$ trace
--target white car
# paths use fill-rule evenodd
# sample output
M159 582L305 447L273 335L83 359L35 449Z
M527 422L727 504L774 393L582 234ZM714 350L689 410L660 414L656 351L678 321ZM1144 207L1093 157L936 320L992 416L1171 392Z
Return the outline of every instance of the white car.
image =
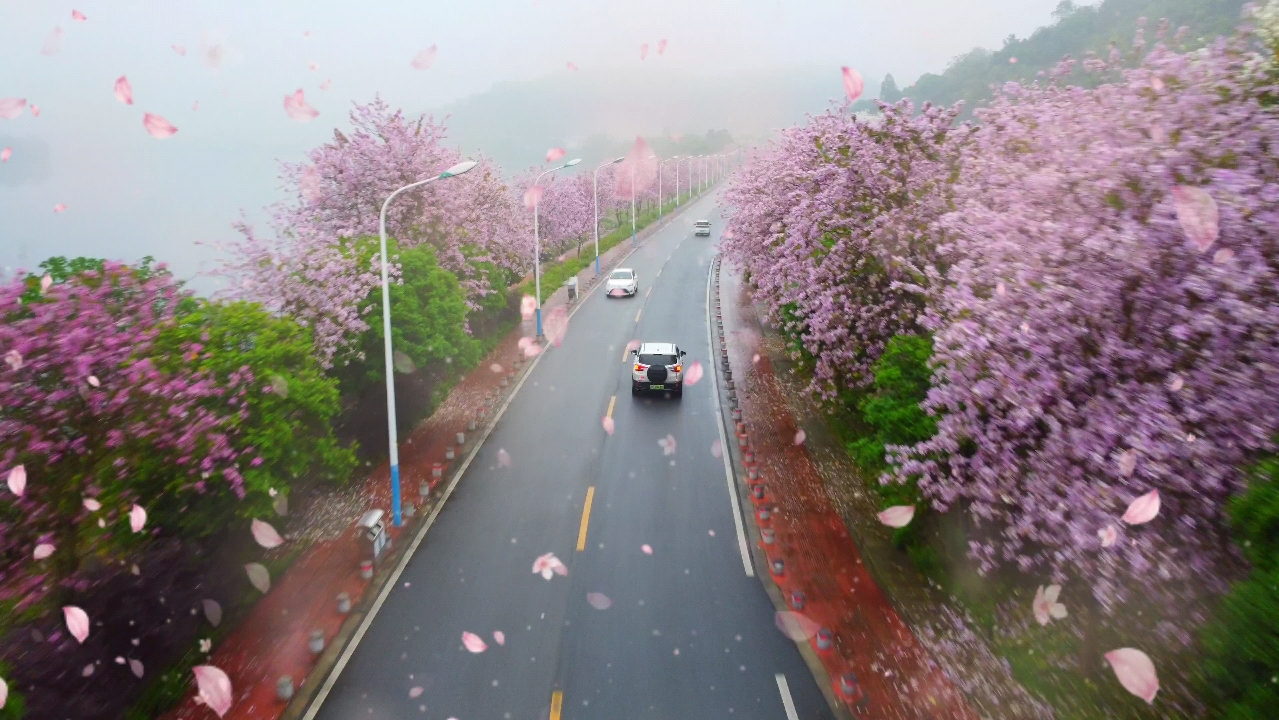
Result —
M664 391L676 397L681 397L683 388L683 357L687 354L672 343L642 343L638 349L632 351L635 361L632 368L632 395L638 395L644 391Z
M694 223L695 233L696 236L710 236L711 232L711 224L709 220L699 220Z
M638 282L637 277L633 269L627 268L617 268L610 275L607 281L606 292L608 296L620 296L625 295L632 296L636 295L638 288Z

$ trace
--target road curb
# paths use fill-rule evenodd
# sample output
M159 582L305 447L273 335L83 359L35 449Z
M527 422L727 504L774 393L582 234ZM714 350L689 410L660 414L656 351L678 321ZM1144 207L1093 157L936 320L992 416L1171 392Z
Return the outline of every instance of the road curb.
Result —
M743 521L750 540L748 548L756 576L778 612L791 610L781 589L773 579L773 573L762 547L763 540L756 513L751 513L753 522ZM818 655L808 642L796 642L795 646L814 677L830 709L839 720L854 720L854 716L844 702L835 695L833 688L835 684ZM744 457L747 448L738 443L727 443L730 447L721 448L727 457L731 457L735 487L741 507L754 507L755 503L746 484L741 481L749 473ZM731 416L732 408L726 406L719 391L721 382L726 392L731 386L725 372L726 363L713 363L716 397L722 429L726 437L733 437ZM713 292L708 293L707 322L711 327L715 303L719 301L721 256L717 254L711 264L708 283ZM712 341L715 334L712 330Z
M429 513L426 507L399 537L413 539L393 547L391 553L380 565L358 603L353 608L305 678L298 684L292 697L280 716L281 720L313 720L358 646L360 640L374 620L378 611L464 474L533 370L549 349L548 345L518 371L518 380L510 387L502 404L487 420L465 459L452 476L444 491L431 503ZM710 192L709 188L702 194L669 213L664 220L648 225L636 235L636 244L610 261L610 268L624 261L641 248L649 238L667 226ZM565 290L562 286L548 298L549 302L564 293L570 319L602 284L594 281L575 303L567 303ZM589 267L580 272L593 271L593 265ZM601 278L605 272L601 263Z

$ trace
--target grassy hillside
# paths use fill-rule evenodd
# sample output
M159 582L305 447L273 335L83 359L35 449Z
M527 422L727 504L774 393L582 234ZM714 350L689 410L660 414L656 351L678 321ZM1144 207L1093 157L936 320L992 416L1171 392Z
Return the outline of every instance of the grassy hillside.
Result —
M1244 0L1106 0L1094 6L1077 6L1070 0L1062 0L1053 14L1055 23L1037 30L1028 38L1020 39L1010 35L999 50L977 48L955 58L941 75L926 73L913 85L898 92L889 75L881 87L880 98L887 101L899 99L897 92L913 99L917 105L925 101L945 105L964 100L966 118L973 108L989 99L992 87L1011 81L1031 81L1039 71L1051 68L1067 54L1080 59L1090 51L1106 58L1112 43L1123 52L1130 50L1139 18L1147 17L1146 36L1147 48L1155 42L1155 30L1160 19L1167 18L1173 31L1182 26L1190 28L1184 42L1189 48L1199 45L1216 36L1230 33L1239 23ZM858 109L873 110L873 102L861 101Z

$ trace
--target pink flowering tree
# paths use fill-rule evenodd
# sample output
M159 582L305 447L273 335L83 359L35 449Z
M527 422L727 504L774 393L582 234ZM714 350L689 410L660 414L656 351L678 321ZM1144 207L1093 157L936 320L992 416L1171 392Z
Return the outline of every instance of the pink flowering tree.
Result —
M594 209L592 202L592 177L587 173L579 173L565 177L546 176L542 181L544 186L539 207L539 230L543 247L558 252L562 252L575 244L579 245L584 237L591 235Z
M1157 46L1138 67L1125 70L1094 60L1087 65L1113 81L1090 90L1049 81L1031 86L1009 85L979 117L982 126L966 159L956 211L939 222L961 259L948 271L948 285L924 323L935 333L935 384L924 406L939 419L937 436L911 448L897 448L896 480L914 479L936 509L965 512L980 529L971 551L987 571L1008 564L1047 580L1083 580L1095 601L1110 611L1139 596L1160 598L1165 612L1126 623L1144 622L1186 641L1185 626L1202 620L1198 598L1224 590L1236 559L1226 534L1223 503L1241 488L1240 467L1271 445L1279 429L1279 162L1279 120L1267 106L1268 63L1252 53L1247 33L1187 55ZM1156 515L1128 513L1131 502L1156 490L1160 504Z
M882 118L872 124L838 110L812 117L807 125L786 131L779 140L751 156L734 178L726 197L735 209L724 246L728 256L748 272L757 297L764 301L772 319L798 340L798 350L812 358L814 372L813 389L829 399L845 388L864 388L871 380L871 368L892 336L919 332L916 320L938 285L944 236L933 231L935 220L950 208L953 180L959 170L959 153L971 129L952 127L958 108L947 110L927 106L916 116L908 100L883 108Z
M381 205L393 190L443 171L463 159L457 151L444 145L445 129L430 118L409 119L379 100L353 108L349 135L336 130L334 140L309 152L307 163L282 163L282 179L294 198L270 208L274 237L263 237L243 222L238 226L244 239L235 245L223 273L234 280L232 292L297 318L313 331L319 357L328 366L369 328L360 304L381 282L376 250L359 239L378 236ZM402 194L388 207L387 230L404 248L432 245L440 266L458 276L473 308L487 295L505 290L512 274L525 267L532 240L521 233L518 206L494 165L483 160L467 174Z
M100 270L86 270L40 292L38 280L15 279L0 288L0 347L6 359L0 366L0 393L5 408L0 418L0 472L5 478L19 465L26 474L25 488L0 490L0 586L5 607L21 610L61 583L64 590L82 589L85 581L76 575L85 557L128 545L151 534L159 520L212 487L241 496L250 449L238 449L233 443L251 373L238 370L219 382L209 374L177 367L161 369L149 353L160 332L171 323L183 293L163 268L132 268L106 261ZM189 342L181 350L192 361L209 351L199 342ZM136 506L150 510L152 517L135 531ZM48 557L34 559L41 544Z

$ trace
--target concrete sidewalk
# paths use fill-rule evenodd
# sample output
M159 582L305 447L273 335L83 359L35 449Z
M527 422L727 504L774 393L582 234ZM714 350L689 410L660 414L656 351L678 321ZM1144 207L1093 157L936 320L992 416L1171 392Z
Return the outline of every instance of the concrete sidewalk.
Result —
M273 579L271 590L229 636L216 647L206 662L227 672L236 698L225 718L229 720L270 720L300 718L319 685L324 681L374 599L387 583L404 550L441 499L442 487L495 419L494 414L518 384L519 375L531 366L518 349L519 338L535 334L531 322L526 322L503 339L493 351L452 389L435 413L401 439L400 455L403 502L416 505L413 519L406 517L403 527L389 529L393 548L379 563L373 579L363 579L360 573L361 553L356 522L367 509L386 509L388 526L391 505L389 467L384 461L365 478L352 480L352 487L303 510L302 533L312 542L281 577ZM601 255L601 272L597 278L592 265L578 274L579 292L584 296L636 247L624 241ZM167 720L206 720L216 715L195 699L194 688L178 706L162 716ZM700 196L638 232L638 244L676 220ZM294 684L294 698L288 703L277 698L277 682L287 675ZM559 288L545 300L544 311L568 304L566 288ZM317 656L307 647L313 630L323 634L326 648ZM345 615L338 612L338 593L348 594L352 610ZM424 481L432 489L425 508L419 498L419 487ZM450 463L445 457L450 448L456 456ZM457 444L458 433L464 433L464 444Z
M799 612L830 633L828 649L825 638L811 637L809 658L821 663L817 673L829 680L831 693L854 717L976 720L979 716L906 625L861 558L861 553L828 495L821 476L811 459L788 401L788 390L777 381L768 352L760 347L761 331L745 287L729 267L723 266L712 297L719 300L723 324L723 336L745 436L731 438L745 476L738 476L757 550L759 573L779 609ZM855 686L843 686L849 676L855 676Z

